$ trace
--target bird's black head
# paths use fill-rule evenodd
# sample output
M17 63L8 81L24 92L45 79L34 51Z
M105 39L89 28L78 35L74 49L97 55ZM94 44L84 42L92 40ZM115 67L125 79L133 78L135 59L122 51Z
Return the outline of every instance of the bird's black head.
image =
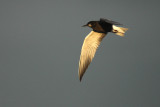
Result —
M87 24L82 26L82 27L86 27L87 26L94 29L96 26L97 22L95 21L91 21L87 23Z
M101 33L107 33L105 31L99 23L99 21L91 21L89 22L85 25L81 27L83 27L87 26L93 29L93 31Z

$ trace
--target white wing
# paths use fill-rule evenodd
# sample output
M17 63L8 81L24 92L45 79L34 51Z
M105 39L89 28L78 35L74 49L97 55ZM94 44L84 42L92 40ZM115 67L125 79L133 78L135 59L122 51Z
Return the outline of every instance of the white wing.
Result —
M79 78L81 82L82 76L83 76L85 72L92 60L96 52L96 51L102 40L102 39L107 35L103 33L99 33L97 32L91 31L85 39L82 47L81 52L79 63Z

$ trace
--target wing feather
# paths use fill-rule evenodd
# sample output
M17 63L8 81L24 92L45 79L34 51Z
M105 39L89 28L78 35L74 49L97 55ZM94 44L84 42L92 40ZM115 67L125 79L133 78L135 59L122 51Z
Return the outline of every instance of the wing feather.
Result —
M89 65L94 57L95 54L97 49L100 44L102 40L102 39L107 35L103 33L99 33L97 32L91 31L85 39L82 46L80 58L79 63L79 78L81 82L82 77L84 74Z
M114 21L108 19L100 18L100 21L104 22L102 21L104 21L111 24L116 25L123 25L118 22Z

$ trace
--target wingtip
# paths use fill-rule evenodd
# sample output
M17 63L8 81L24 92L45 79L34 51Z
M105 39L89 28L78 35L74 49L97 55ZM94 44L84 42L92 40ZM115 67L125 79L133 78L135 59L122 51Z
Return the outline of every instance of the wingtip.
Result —
M83 77L79 75L79 79L81 83L82 78Z
M81 83L81 81L83 79L79 79Z

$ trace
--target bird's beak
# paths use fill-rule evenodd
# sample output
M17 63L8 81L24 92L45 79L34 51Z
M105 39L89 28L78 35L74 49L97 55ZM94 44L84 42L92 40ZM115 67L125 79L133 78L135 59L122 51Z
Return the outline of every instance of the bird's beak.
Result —
M89 25L84 25L81 27L85 27Z

